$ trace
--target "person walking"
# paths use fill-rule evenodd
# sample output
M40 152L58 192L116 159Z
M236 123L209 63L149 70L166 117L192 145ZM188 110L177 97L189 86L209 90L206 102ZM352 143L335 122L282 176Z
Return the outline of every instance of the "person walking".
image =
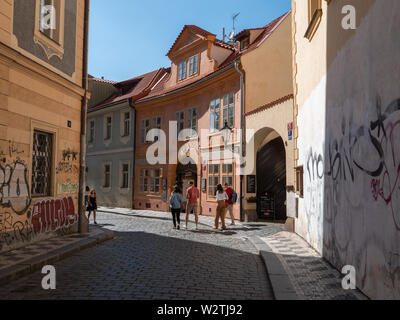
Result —
M226 211L228 211L230 215L231 221L231 226L234 226L235 224L235 219L233 213L233 207L232 196L234 192L234 190L230 187L229 187L228 183L225 183L225 191L228 197L228 200L225 201L226 205Z
M188 229L189 216L192 210L195 216L196 230L198 230L198 224L199 220L198 213L198 202L200 195L199 189L198 188L194 186L194 182L192 181L191 180L190 185L190 186L187 191L186 196L187 201L186 216L186 229Z
M183 198L178 187L176 186L171 194L170 199L170 206L172 214L174 227L174 230L178 229L179 231L180 229L180 220L181 208L183 200Z
M90 224L90 217L92 211L94 214L94 224L97 225L96 217L97 209L97 199L95 190L92 190L88 198L88 206L87 211L89 211L88 218Z
M88 204L88 199L90 194L90 190L89 186L86 186L84 199L85 207L86 208L87 208L89 203Z
M217 209L215 221L215 225L214 229L218 229L219 225L219 219L221 219L222 227L222 231L226 230L225 220L226 206L226 202L224 201L229 200L229 199L221 184L217 185L216 198L218 204Z

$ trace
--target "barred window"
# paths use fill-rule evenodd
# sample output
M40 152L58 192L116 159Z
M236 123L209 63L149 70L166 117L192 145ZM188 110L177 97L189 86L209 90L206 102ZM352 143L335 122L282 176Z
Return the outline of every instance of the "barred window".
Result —
M32 197L44 197L51 196L52 167L53 147L53 135L51 134L35 130L33 140L32 167Z

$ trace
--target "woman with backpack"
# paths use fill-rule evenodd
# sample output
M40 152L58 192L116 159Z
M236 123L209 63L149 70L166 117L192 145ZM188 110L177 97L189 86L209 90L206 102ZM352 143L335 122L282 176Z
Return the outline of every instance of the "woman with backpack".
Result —
M174 230L178 229L179 231L180 229L180 220L181 208L183 200L182 194L180 192L179 188L176 186L171 194L170 199L170 206L172 214L174 227Z

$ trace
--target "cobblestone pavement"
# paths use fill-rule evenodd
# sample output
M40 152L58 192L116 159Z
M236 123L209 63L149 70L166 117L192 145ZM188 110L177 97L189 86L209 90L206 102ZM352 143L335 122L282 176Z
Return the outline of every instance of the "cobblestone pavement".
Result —
M41 288L42 274L38 272L0 287L0 299L188 299L223 300L248 299L246 300L274 299L265 268L255 249L245 237L252 235L271 235L282 230L280 225L240 225L225 232L214 231L212 227L212 218L201 217L200 230L174 231L168 214L141 212L135 215L130 214L122 215L103 213L98 213L98 221L101 226L114 231L115 239L81 252L56 264L57 278L57 290L45 291Z
M357 290L353 290L347 291L342 288L342 280L344 276L341 274L328 263L298 235L283 231L278 233L268 235L260 238L268 244L281 261L295 289L299 299L306 300L362 300L367 299L364 295Z

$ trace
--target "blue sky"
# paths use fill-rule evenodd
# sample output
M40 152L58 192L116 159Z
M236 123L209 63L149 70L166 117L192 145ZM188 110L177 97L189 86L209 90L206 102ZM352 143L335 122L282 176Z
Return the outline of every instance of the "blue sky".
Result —
M120 81L163 67L170 67L170 60L165 56L186 23L193 24L217 35L217 38L222 39L222 30L224 26L227 34L232 30L232 15L240 12L235 24L237 33L244 28L261 27L290 10L291 0L202 0L198 1L188 0L119 0L115 1L105 0L91 0L90 31L89 74L98 77L104 76L108 80Z

